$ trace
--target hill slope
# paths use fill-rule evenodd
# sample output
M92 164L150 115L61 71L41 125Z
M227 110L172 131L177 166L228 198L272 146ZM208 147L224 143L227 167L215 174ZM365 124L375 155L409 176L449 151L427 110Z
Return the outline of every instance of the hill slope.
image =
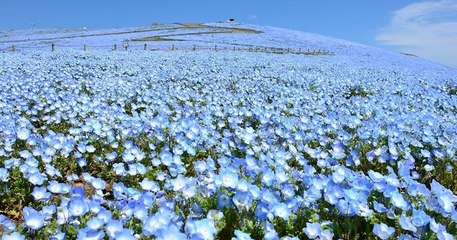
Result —
M193 24L96 31L29 31L2 33L2 45L17 44L17 52L0 52L0 234L6 239L23 239L20 235L38 239L233 239L292 239L389 239L452 239L457 233L457 70L420 59L323 36L269 27L219 24L205 26ZM122 44L128 38L129 50L110 51L114 41ZM49 42L57 44L56 52L49 51ZM149 50L160 48L155 51L141 50L145 42ZM81 51L84 43L89 45L89 51ZM170 42L179 50L170 51Z
M372 62L379 65L389 64L415 68L427 68L431 66L426 60L412 56L407 56L347 41L320 35L286 29L237 23L211 23L207 24L164 24L147 27L96 30L74 29L39 30L29 30L0 32L0 49L10 50L13 45L19 50L50 50L52 43L56 44L56 49L82 49L85 44L89 50L111 50L116 43L119 50L123 48L123 43L129 43L129 49L144 49L144 44L148 44L148 49L157 49L168 50L172 48L179 49L191 49L195 46L199 48L212 48L216 46L220 49L247 48L272 48L308 51L329 51L340 57L348 57L355 61ZM437 64L434 66L439 68Z

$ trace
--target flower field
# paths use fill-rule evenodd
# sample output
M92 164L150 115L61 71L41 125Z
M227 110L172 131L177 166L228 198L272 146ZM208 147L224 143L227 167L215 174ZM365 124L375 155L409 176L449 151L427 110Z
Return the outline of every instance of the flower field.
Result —
M378 63L341 56L310 56L223 51L175 52L87 52L56 52L0 53L0 234L3 239L304 239L453 239L457 232L457 71L439 66L412 62L406 67L401 66L402 59L381 59Z

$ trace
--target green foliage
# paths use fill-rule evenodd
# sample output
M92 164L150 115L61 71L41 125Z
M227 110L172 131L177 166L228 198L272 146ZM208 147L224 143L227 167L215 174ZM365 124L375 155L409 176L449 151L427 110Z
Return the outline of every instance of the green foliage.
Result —
M90 89L85 83L81 83L81 89L82 93L83 93L89 96L93 96L94 94Z
M312 92L316 93L317 91L318 84L314 81L310 83L307 87L308 90Z
M445 187L450 190L455 194L457 194L457 161L448 158L444 158L446 159L435 160L433 165L435 169L430 173L429 182L430 180L430 183L433 178Z
M356 96L363 97L368 97L372 94L368 92L361 86L352 86L354 87L350 87L348 91L344 93L344 97L347 99L349 99Z
M450 97L451 96L457 95L457 86L455 85L453 85L449 83L446 86L447 93Z
M0 182L0 206L2 206L0 209L0 214L5 214L12 219L16 221L22 220L22 211L23 207L28 206L33 200L31 193L33 189L32 185L24 178L18 167L14 167L10 172L9 181L16 184L9 184Z
M226 240L232 239L233 236L234 238L234 231L238 229L240 229L240 215L236 209L234 208L227 208L223 210L223 212L224 216L222 220L218 225L219 229L218 233L216 237L218 239L228 239Z

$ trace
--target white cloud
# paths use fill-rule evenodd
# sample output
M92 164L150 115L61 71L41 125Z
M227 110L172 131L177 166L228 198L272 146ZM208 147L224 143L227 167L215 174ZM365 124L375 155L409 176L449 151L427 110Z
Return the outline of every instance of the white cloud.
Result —
M255 14L248 16L248 19L257 19L257 15L253 15Z
M376 36L376 40L382 44L395 46L401 51L415 54L422 57L451 66L457 67L457 0L430 0L412 4L394 12L389 24Z

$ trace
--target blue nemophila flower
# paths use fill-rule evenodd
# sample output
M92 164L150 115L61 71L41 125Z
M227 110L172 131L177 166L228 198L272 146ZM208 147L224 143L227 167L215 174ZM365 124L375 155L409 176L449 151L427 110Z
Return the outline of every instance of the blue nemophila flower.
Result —
M71 191L71 197L75 197L84 198L85 194L83 186L79 185L77 185L73 187Z
M0 181L3 182L8 182L9 175L8 170L4 168L0 168Z
M276 230L268 230L270 231L265 231L264 236L264 240L278 240L280 239L278 233L277 234Z
M360 216L367 217L367 218L371 216L374 212L368 205L369 204L363 203L358 203L357 205L358 211L358 213L356 213Z
M454 205L457 201L457 196L456 196L452 194L442 194L438 196L438 203L443 209L446 213L450 213L455 209L455 205Z
M24 159L32 158L33 156L30 152L26 150L23 150L19 152L19 156L23 158Z
M86 159L81 157L82 158L78 158L77 160L78 166L82 168L83 167L87 166L87 161Z
M206 162L204 161L195 161L194 164L194 168L197 173L201 174L205 172L208 168L208 166Z
M231 239L234 240L252 240L252 239L249 234L243 232L239 230L236 230L234 231L235 237Z
M334 234L328 229L324 229L319 235L319 239L325 240L329 240L334 239L333 236L334 238Z
M19 167L21 164L21 160L16 158L12 158L12 159L5 160L4 163L4 168L7 169L11 169L13 167Z
M5 216L1 214L0 215L0 226L2 226L4 232L10 232L16 230L16 225L9 219Z
M287 184L282 187L281 192L282 193L284 198L287 199L293 198L295 195L295 191L294 187L290 184ZM260 195L260 191L259 189L259 193Z
M403 210L408 210L410 206L409 204L403 196L402 194L397 191L394 191L391 195L391 202L393 205L394 206Z
M407 217L403 212L400 217L400 225L402 228L402 229L414 232L418 231L417 230L417 229L413 224L410 217Z
M86 148L86 152L90 153L94 153L96 150L96 148L92 145L87 145Z
M343 200L345 199L340 199L337 204L337 207L341 215L352 216L356 215L357 211L357 207L355 202L349 201Z
M278 170L275 172L276 178L279 184L281 184L286 183L289 179L289 178L286 172L282 170Z
M173 161L173 157L172 153L171 153L168 151L162 151L160 155L160 159L163 165L164 164L166 166L171 166L171 165Z
M106 157L106 160L110 162L115 160L117 157L118 156L116 152L113 152L106 154L105 159Z
M80 197L71 199L70 203L69 204L68 209L70 216L74 216L77 217L85 215L89 210L89 206L88 205L84 200L83 198L78 198Z
M129 229L123 229L121 230L115 234L115 239L118 240L137 240L138 238L134 236L134 231Z
M66 236L65 233L59 232L61 233L57 233L52 236L51 236L50 240L64 240Z
M385 206L384 204L380 203L376 202L378 201L373 201L373 205L374 209L378 212L383 213L387 212L388 210Z
M409 185L407 189L407 191L409 195L414 197L421 196L425 197L430 195L430 191L424 184L411 180L413 181L409 181Z
M448 233L445 231L440 231L442 232L438 232L437 235L438 239L441 240L453 240L455 239L453 235Z
M157 182L156 182L152 180L148 180L150 179L146 178L141 182L140 183L140 187L141 185L142 189L148 191L157 192L161 189L160 188Z
M59 207L58 205L57 212L57 224L62 225L66 223L70 220L70 215L68 210L68 206L69 200L70 199L64 198L61 203Z
M90 181L94 188L98 190L104 190L106 185L104 180L97 178L92 178Z
M291 212L287 205L284 203L279 203L275 205L274 206L272 210L275 216L284 219L286 222L291 214Z
M14 232L10 234L4 233L3 232L2 239L3 240L25 240L25 236L24 236L17 232Z
M374 151L370 151L366 153L366 157L369 162L373 162L373 161L376 156L375 152Z
M185 199L189 199L196 196L197 194L197 188L193 185L189 184L182 192L183 196Z
M247 211L249 209L251 205L253 200L249 193L244 191L238 190L235 194L232 200L236 207L240 210L244 209L245 210Z
M99 240L103 239L105 235L103 231L92 230L92 229L87 228L83 228L78 231L77 239L80 240Z
M267 221L264 224L264 230L265 234L264 235L264 239L273 239L278 240L279 238L277 233L275 229L273 224L271 222Z
M268 204L267 204L263 202L259 202L256 206L254 213L257 218L257 219L261 220L265 220L267 217L270 211Z
M203 220L198 220L196 221L192 220L188 220L185 227L186 231L191 238L195 238L205 240L210 240L215 238L215 235L217 231L215 227L213 222L207 219L201 219Z
M373 229L373 233L380 238L384 240L385 239L387 239L391 237L395 231L396 230L392 227L390 227L382 222L381 224L375 223Z
M310 223L308 222L303 230L305 234L306 234L308 238L313 239L317 238L320 235L322 231L321 225L318 223Z
M46 222L47 221L52 220L54 214L56 213L57 209L55 205L50 205L48 206L43 206L43 207L40 212L44 217Z
M191 217L198 218L199 218L203 215L204 211L203 207L200 204L196 202L195 202L191 204L191 210L190 208Z
M241 191L249 192L249 188L250 184L245 180L244 179L240 179L238 182L238 184L237 189ZM215 181L217 181L216 179Z
M206 217L211 221L215 223L219 222L220 220L224 218L224 216L223 212L216 210L209 210Z
M17 132L17 138L21 140L25 140L24 141L28 139L31 133L29 129L25 128L20 128Z
M444 211L448 213L452 212L454 208L453 206L457 201L457 196L454 195L451 191L447 189L439 183L437 181L433 180L431 184L431 189L434 195L436 195L438 199L438 205L442 207Z
M178 192L180 191L187 186L187 179L183 175L179 175L177 178L173 179L171 179L171 183L173 188L173 191Z
M132 209L131 209L135 218L141 220L139 221L144 221L148 216L148 210L144 204L142 203L141 203L137 205Z
M161 229L163 229L167 227L170 222L170 217L166 214L156 214L149 216L143 223L142 229L142 233L147 236L150 236L155 234Z
M45 175L38 172L36 172L32 174L28 177L28 181L34 185L39 185L39 186L43 184L46 179Z
M112 219L108 222L105 227L105 230L108 236L112 238L115 238L116 234L117 233L123 230L123 225L121 221Z
M33 230L37 230L42 228L44 226L45 222L45 217L40 213L34 209L30 207L25 207L23 210L24 222L26 226Z
M220 176L221 180L221 185L228 188L234 189L237 187L238 183L238 175L237 173L232 171L233 170L227 170L223 172L222 172Z
M262 192L261 200L266 203L272 206L278 202L278 200L272 192L267 189L263 189Z
M45 165L46 173L49 177L55 177L53 176L62 177L62 175L60 171L56 168L49 164L47 164Z
M381 174L372 170L369 170L368 173L369 176L373 182L377 183L382 181L383 179L384 181L384 176Z
M266 169L262 172L264 172L262 176L262 183L266 186L271 186L274 182L276 179L276 177L274 173L269 169Z
M247 190L250 194L254 200L258 200L262 196L262 192L258 186L252 184L248 184L248 188ZM241 190L240 187L239 189ZM244 182L243 180L242 182Z
M416 226L419 227L423 226L429 223L431 219L423 210L419 210L413 209L412 223Z
M346 176L345 175L346 172L345 168L341 166L336 166L332 175L332 179L334 183L339 183L343 182Z
M232 201L231 198L227 195L223 193L222 193L218 195L217 200L217 208L220 209L221 209L233 206L232 205Z
M102 220L103 220L103 221L106 225L112 218L112 213L109 211L103 208L102 209L101 208L99 212L98 210L97 217Z
M343 144L341 142L337 141L332 146L332 154L333 158L338 159L336 160L342 159L346 156Z
M433 217L430 222L430 226L429 224L431 230L436 233L446 231L446 230L445 226L437 222L436 221Z
M103 220L97 217L95 217L91 218L86 224L86 227L93 230L97 230L101 228L104 224Z
M166 227L167 228L161 229L159 230L156 235L155 234L157 240L184 240L188 239L186 235L178 229L178 228L175 224L171 224Z
M395 212L395 207L393 206L389 208L386 214L386 216L390 219L397 219L397 216Z
M99 199L101 198L97 196L92 196L92 199L88 201L89 207L90 212L96 214L104 208L101 205L103 200ZM103 194L97 193L101 195Z
M397 238L397 240L413 240L418 239L413 237L413 236L406 234L400 234Z
M324 199L329 203L334 205L338 203L339 199L343 198L344 196L344 194L340 187L338 185L334 185L329 187L324 190Z
M116 175L121 176L126 176L127 171L126 171L124 163L117 163L113 164L113 169L116 174Z
M429 151L426 149L421 149L421 151L420 151L422 156L425 158L427 158L431 157L431 155L430 151Z

